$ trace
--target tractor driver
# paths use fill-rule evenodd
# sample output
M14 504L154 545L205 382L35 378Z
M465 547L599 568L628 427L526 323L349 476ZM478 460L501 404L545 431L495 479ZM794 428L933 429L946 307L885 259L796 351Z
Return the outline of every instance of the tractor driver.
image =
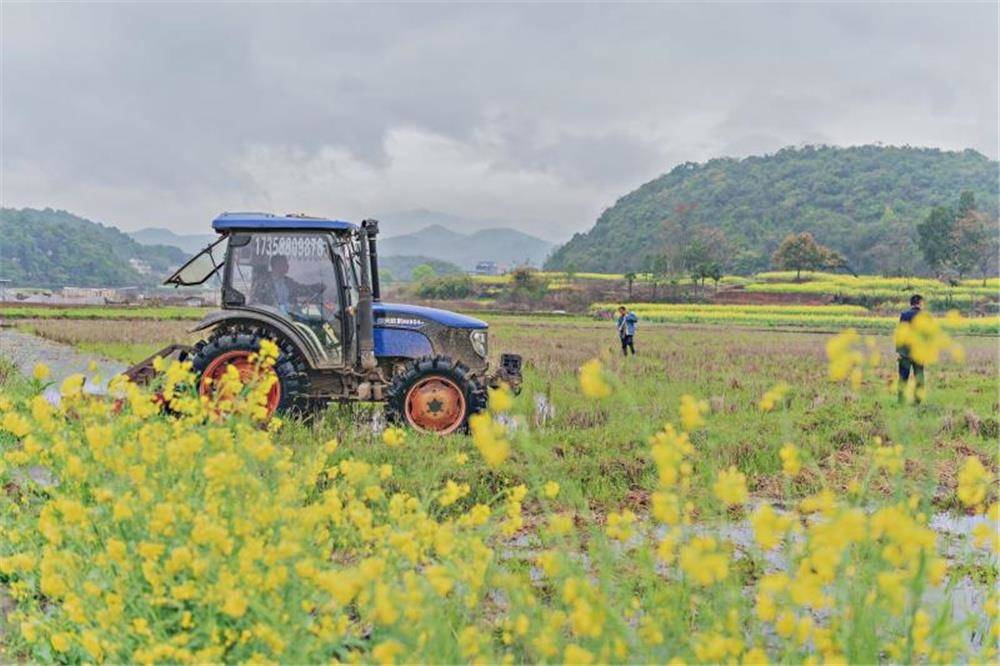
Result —
M275 307L284 313L290 315L294 307L301 298L314 298L318 301L324 289L322 283L307 285L300 283L288 276L289 264L288 258L283 255L273 255L269 261L270 274L261 284L257 299L258 303Z

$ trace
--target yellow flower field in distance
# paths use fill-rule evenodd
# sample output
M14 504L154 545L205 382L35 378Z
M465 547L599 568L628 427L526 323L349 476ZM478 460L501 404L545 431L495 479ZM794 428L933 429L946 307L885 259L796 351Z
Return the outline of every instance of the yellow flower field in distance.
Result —
M898 316L877 316L862 306L837 304L823 305L759 305L690 303L692 304L633 303L627 306L643 320L664 323L709 324L743 326L816 328L822 330L833 330L845 327L890 331L898 322ZM947 327L952 330L973 334L997 335L1000 331L1000 316L960 317L957 312L945 318ZM618 306L614 303L596 303L591 306L591 313L613 313Z

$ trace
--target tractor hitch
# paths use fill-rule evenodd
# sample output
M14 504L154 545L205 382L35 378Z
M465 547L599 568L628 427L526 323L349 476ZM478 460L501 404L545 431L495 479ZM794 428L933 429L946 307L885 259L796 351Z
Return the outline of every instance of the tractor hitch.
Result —
M515 395L520 393L522 381L522 358L520 354L504 353L501 356L500 364L496 371L489 377L488 384L491 388L496 388L505 384Z

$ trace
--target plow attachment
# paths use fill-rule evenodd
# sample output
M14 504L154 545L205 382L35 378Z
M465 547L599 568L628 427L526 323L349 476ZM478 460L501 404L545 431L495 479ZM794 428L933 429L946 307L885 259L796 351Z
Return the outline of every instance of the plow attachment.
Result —
M190 357L193 347L181 344L172 344L162 349L151 355L142 361L128 368L123 374L133 382L142 385L148 383L156 373L153 363L156 358L159 357L165 360L173 359L181 361L187 360Z

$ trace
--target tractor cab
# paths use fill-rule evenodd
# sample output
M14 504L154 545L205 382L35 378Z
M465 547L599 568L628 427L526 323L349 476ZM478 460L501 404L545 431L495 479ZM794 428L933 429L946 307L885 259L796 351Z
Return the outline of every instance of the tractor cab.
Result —
M222 279L222 309L247 311L281 322L300 337L319 367L337 367L344 364L355 341L355 319L359 297L359 226L338 220L292 216L282 217L260 213L226 213L213 220L213 229L222 234L220 239L195 256L165 281L180 286L198 285L217 275Z
M487 323L465 315L422 306L381 302L376 244L378 221L366 220L359 225L333 219L259 213L223 213L212 222L220 238L178 269L164 284L179 286L201 285L215 275L221 282L221 311L209 314L191 332L205 331L208 337L191 348L176 344L159 352L189 359L199 378L199 392L210 396L230 365L246 376L254 372L253 361L263 339L275 341L281 351L273 370L276 378L266 406L272 412L337 401L386 401L388 418L424 431L445 434L464 428L470 415L486 407L486 386L504 383L516 390L520 384L521 358L515 354L501 354L499 367L489 374ZM146 381L153 375L153 356L125 372L136 381Z

